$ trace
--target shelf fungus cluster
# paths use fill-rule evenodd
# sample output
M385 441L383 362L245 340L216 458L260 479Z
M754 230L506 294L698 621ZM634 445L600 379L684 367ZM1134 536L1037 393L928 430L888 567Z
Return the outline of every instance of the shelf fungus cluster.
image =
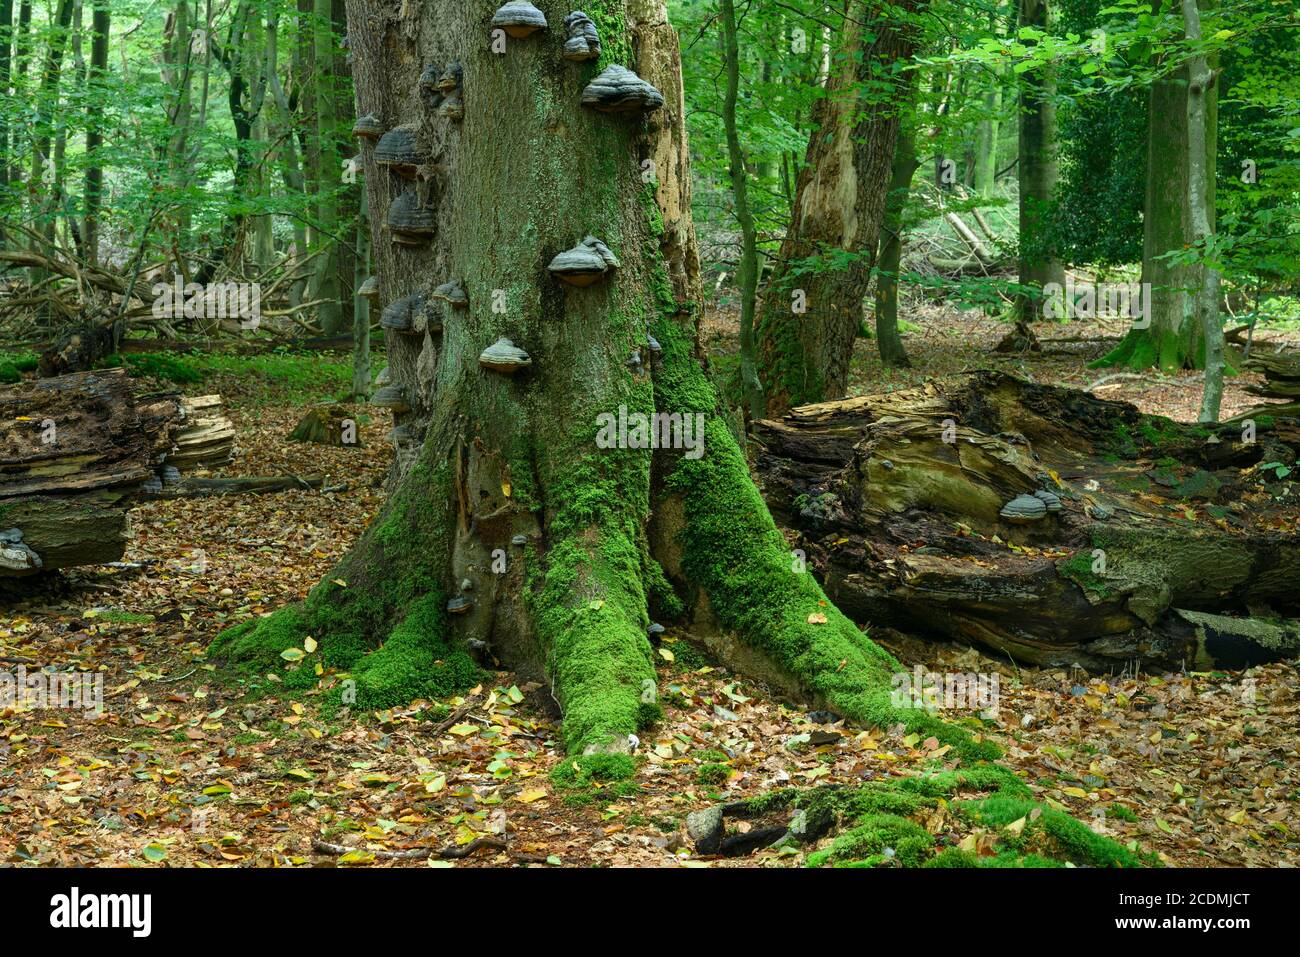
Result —
M568 36L563 49L563 55L565 59L578 62L598 59L602 52L598 32L592 19L583 11L573 11L565 17L564 24Z
M618 65L611 65L594 78L582 93L581 103L602 112L615 113L651 112L662 107L665 101L661 93L652 85L630 70Z
M396 127L383 135L376 145L374 158L377 165L382 166L407 179L416 179L418 168L429 161L428 154L419 146L415 128L409 125Z
M415 293L396 300L383 310L380 323L385 330L404 335L423 336L426 331L441 331L441 322L427 310L424 296Z
M509 375L513 375L533 364L528 353L514 344L512 340L502 337L481 352L479 362L483 368Z
M588 235L577 245L556 255L547 267L555 278L567 284L578 287L591 286L610 270L620 268L620 261L605 244L594 236Z
M437 83L437 89L442 98L439 108L439 115L457 121L462 120L464 116L463 87L463 67L459 61L451 61L439 76Z
M435 219L433 213L421 205L417 193L413 190L407 190L391 203L385 220L394 242L402 245L417 246L427 243L435 232Z
M547 22L544 14L528 0L510 0L496 11L491 22L493 28L502 29L511 38L524 38L536 32L547 28Z

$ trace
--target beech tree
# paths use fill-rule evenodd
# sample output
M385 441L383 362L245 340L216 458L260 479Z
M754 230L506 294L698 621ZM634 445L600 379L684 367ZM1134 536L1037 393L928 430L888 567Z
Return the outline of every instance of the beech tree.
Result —
M226 630L212 653L258 671L300 656L309 637L313 662L347 676L329 683L343 701L372 709L443 693L474 679L476 655L548 681L562 710L570 754L626 751L630 735L656 716L650 622L679 620L710 642L722 660L859 721L906 724L977 754L983 746L919 710L893 708L889 684L898 664L831 604L773 523L696 353L698 295L678 42L661 0L601 0L586 9L599 38L598 60L566 60L568 4L541 0L546 27L494 26L492 4L442 2L396 7L380 0L348 0L358 117L374 116L386 138L362 140L375 262L387 335L388 382L373 399L394 411L401 444L387 503L351 552L301 603ZM628 430L624 447L602 448L597 439L600 416L629 420L655 415L702 421L702 454ZM559 281L550 269L564 252L590 265L578 286ZM594 80L621 65L661 92L664 104L625 75L613 87ZM313 687L320 678L306 661L285 682Z
M925 0L886 5L870 0L853 0L846 8L842 38L823 97L815 104L811 121L813 126L788 228L768 284L756 328L759 371L769 413L843 394L883 219L900 116L899 104L905 102L912 81L905 67L915 48L916 36L906 16L923 6Z

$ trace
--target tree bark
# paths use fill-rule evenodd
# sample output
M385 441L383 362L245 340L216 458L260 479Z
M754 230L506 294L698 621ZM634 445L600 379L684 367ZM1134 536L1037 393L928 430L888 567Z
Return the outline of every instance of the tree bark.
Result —
M98 263L99 223L103 178L103 166L96 154L103 144L102 121L102 108L92 105L87 112L86 150L88 161L85 177L85 186L83 239L87 257L92 264ZM107 74L108 53L111 17L106 0L96 0L93 6L91 58L87 84L93 104L103 95L101 86Z
M892 166L876 272L875 311L875 327L877 343L882 363L886 368L901 368L911 366L898 329L898 282L903 244L902 232L903 220L912 178L918 166L913 136L909 130L900 130Z
M351 552L301 604L222 633L212 652L234 666L285 668L280 652L313 635L319 649L283 676L287 686L323 686L360 707L384 707L478 682L470 650L547 680L563 710L565 743L573 754L629 750L631 734L655 717L653 653L645 631L652 617L687 622L731 660L863 722L899 721L976 752L982 747L952 726L889 704L890 676L898 664L831 606L810 577L799 573L756 488L696 354L690 252L673 263L691 237L686 189L689 183L677 44L661 0L612 1L587 7L603 39L602 62L575 64L560 57L567 4L538 0L550 29L494 46L485 12L458 5L395 8L383 0L348 0L358 115L373 113L388 127L413 123L429 164L425 204L436 225L426 246L397 243L382 226L392 201L415 184L374 162L374 147L362 145L381 306L456 278L468 295L468 308L445 309L424 334L388 336L389 374L411 405L396 421L422 437L409 457L399 456L388 503ZM596 112L581 105L582 90L602 68L615 63L630 67L665 94L665 106L646 117ZM602 417L654 413L702 418L702 445L649 448L602 440ZM606 242L621 264L584 289L560 284L546 269L554 256L591 234ZM463 121L427 108L417 84L423 68L455 59L463 66ZM479 354L501 336L527 350L532 364L511 377L480 366ZM653 202L642 178L648 158L658 172Z
M1208 257L1213 234L1211 202L1213 193L1208 184L1214 177L1214 151L1210 149L1208 138L1210 124L1208 102L1214 88L1214 76L1205 55L1197 54L1188 61L1187 116L1187 153L1188 161L1187 202L1193 240L1204 248ZM1203 423L1218 421L1223 389L1224 363L1224 337L1219 318L1219 273L1209 262L1199 265L1201 284L1188 293L1189 315L1185 321L1199 328L1204 344L1204 386L1199 418ZM1201 41L1200 13L1197 0L1182 0L1184 31L1188 41L1194 44Z
M739 59L736 17L732 0L720 0L720 9L726 80L723 113L735 212L741 235L741 252L738 273L741 300L739 337L741 384L745 406L752 419L763 415L763 397L756 366L754 321L758 274L758 257L756 228L748 197L748 172L737 129L736 108L739 86Z
M1048 250L1042 248L1043 219L1047 214L1058 177L1056 138L1055 74L1052 66L1044 66L1021 75L1019 122L1019 233L1020 253L1019 282L1025 286L1041 289L1051 283L1064 284L1064 265ZM1019 22L1022 27L1048 28L1050 19L1048 0L1019 0ZM1038 318L1041 299L1031 295L1020 295L1017 299L1018 319L1024 323Z
M795 404L841 395L846 388L854 341L860 325L884 213L894 147L900 120L898 104L906 101L912 74L901 69L914 52L915 38L905 17L923 5L913 0L888 8L869 0L853 0L847 7L843 37L826 93L814 106L809 143L789 226L764 295L757 326L759 369L769 415ZM814 257L833 257L848 253L843 262L820 262L809 272ZM892 84L895 92L886 100L879 91L882 81Z
M1188 185L1191 179L1191 147L1189 137L1189 67L1183 64L1152 82L1149 98L1147 151L1148 157L1144 217L1142 283L1149 285L1149 316L1137 320L1118 346L1094 365L1117 366L1139 370L1153 367L1169 373L1189 368L1204 368L1206 341L1189 300L1197 297L1208 281L1200 264L1175 265L1162 258L1165 254L1188 247L1195 239ZM1204 93L1204 147L1197 152L1197 165L1203 164L1207 174L1200 183L1198 205L1204 203L1210 232L1215 228L1217 132L1217 87L1212 83ZM1212 5L1202 0L1201 9Z

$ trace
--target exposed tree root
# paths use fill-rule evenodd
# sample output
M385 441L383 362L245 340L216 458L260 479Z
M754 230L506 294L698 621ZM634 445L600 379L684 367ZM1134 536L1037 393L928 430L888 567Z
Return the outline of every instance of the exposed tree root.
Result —
M734 804L711 808L691 815L687 823L700 853L730 856L749 853L761 846L810 845L833 833L838 833L829 845L806 856L808 866L1000 867L1139 866L1154 860L1099 834L1067 814L1034 801L1028 787L1006 768L981 763L971 767L885 781L873 781L858 787L826 787L806 790L786 789ZM750 831L726 833L727 818L750 821Z

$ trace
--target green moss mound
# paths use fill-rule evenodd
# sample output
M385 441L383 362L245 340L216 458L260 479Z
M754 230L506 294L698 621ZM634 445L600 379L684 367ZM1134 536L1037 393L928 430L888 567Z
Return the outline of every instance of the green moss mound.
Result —
M243 622L219 634L210 647L208 655L224 663L237 678L267 672L279 675L285 689L309 689L318 683L317 667L342 674L331 695L336 701L369 710L403 705L417 698L442 698L461 692L482 680L483 673L464 647L451 643L445 608L447 595L440 584L445 574L426 542L440 540L446 517L447 467L433 471L418 463L411 479L366 533L351 562L347 560L309 594L306 600L259 619ZM317 642L314 652L305 650L308 637Z
M745 802L754 815L783 811L795 812L800 832L813 836L836 834L828 846L807 855L807 866L1006 867L1137 867L1155 861L1097 833L1067 814L1034 801L1028 787L1007 768L983 762L967 768L871 783L856 787L827 787L804 791L788 789ZM941 846L921 822L943 803L968 828L988 830L997 836L990 855L977 856L952 846ZM1015 833L1006 827L1023 819Z

